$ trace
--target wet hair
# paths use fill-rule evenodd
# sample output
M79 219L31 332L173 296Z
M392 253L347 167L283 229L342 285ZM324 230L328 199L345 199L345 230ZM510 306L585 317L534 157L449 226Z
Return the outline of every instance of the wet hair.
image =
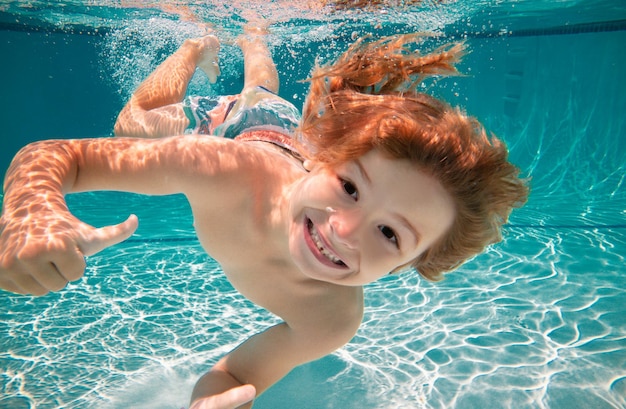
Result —
M375 148L389 157L409 160L419 169L436 178L451 196L455 205L455 219L448 232L410 264L429 280L440 280L443 273L454 269L492 244L501 240L501 227L507 221L512 209L525 203L528 193L527 182L519 177L519 169L508 161L508 152L505 144L493 135L488 136L483 126L474 118L440 100L415 90L418 84L428 76L458 74L455 66L465 51L464 43L446 45L424 56L407 45L419 43L424 35L411 34L384 38L377 41L357 40L334 64L316 67L310 79L311 89L304 107L303 118L299 131L300 136L310 149L310 158L332 167L358 158Z

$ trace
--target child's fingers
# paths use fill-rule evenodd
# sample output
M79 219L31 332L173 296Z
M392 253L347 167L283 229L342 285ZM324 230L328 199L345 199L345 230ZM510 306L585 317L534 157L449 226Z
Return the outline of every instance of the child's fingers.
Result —
M85 256L89 256L97 253L108 247L121 242L127 239L134 233L138 226L138 218L134 215L130 215L127 220L119 224L95 229L78 245Z
M0 288L4 289L8 291L20 294L27 295L42 296L47 294L49 290L41 285L34 277L26 272L17 271L10 274L4 275L4 272L0 277Z
M71 249L51 255L51 260L46 260L49 272L41 277L43 278L35 277L45 287L51 291L57 291L65 287L66 282L79 280L83 275L86 267L86 262L83 254L79 248L74 248L73 251ZM58 283L53 283L52 280L57 280L54 273L60 276L65 280L65 284L59 288L60 284ZM42 271L45 269L41 268L37 271Z
M190 409L234 409L251 401L256 397L256 390L253 385L247 384L234 388L230 389L218 395L213 396L196 401L191 407Z
M85 261L81 254L76 250L76 256L69 258L64 256L62 261L46 260L45 259L39 260L30 269L32 277L47 291L52 292L60 291L66 286L69 281L74 281L83 276L85 268Z
M236 408L240 406L253 400L256 394L256 389L251 385L247 384L242 386L231 389L224 393L218 396L220 397L224 397L225 402L220 406L216 406L221 409L231 408Z

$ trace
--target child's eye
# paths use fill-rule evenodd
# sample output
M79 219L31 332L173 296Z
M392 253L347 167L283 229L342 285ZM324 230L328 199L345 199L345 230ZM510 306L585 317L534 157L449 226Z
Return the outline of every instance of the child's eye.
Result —
M382 225L378 227L380 228L379 229L386 239L393 243L396 247L399 247L398 239L395 233L391 228L387 226Z
M359 199L358 191L356 187L352 182L345 180L341 179L341 184L343 189L345 193L352 197L355 201Z

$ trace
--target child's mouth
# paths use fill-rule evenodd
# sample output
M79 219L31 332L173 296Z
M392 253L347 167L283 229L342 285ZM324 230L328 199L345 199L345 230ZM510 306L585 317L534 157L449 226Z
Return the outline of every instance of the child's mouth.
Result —
M321 261L329 261L335 266L346 268L347 266L344 262L331 251L327 247L325 243L321 238L318 233L312 221L307 217L306 222L307 230L311 239L312 243L317 251L318 252L314 252L318 259L322 256L325 259Z

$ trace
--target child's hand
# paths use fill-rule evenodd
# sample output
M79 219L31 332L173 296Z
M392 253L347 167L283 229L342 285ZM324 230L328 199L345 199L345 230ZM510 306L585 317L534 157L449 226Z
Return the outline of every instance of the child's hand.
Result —
M194 402L190 409L235 409L255 399L256 391L253 385L247 384L230 389L218 395L211 396L206 398L202 398Z
M132 215L121 224L99 228L95 228L80 221L68 212L28 212L24 210L9 216L5 212L0 219L0 288L22 294L44 295L51 291L58 291L65 287L69 281L75 281L83 276L86 265L84 257L94 254L131 236L138 226L137 216Z

